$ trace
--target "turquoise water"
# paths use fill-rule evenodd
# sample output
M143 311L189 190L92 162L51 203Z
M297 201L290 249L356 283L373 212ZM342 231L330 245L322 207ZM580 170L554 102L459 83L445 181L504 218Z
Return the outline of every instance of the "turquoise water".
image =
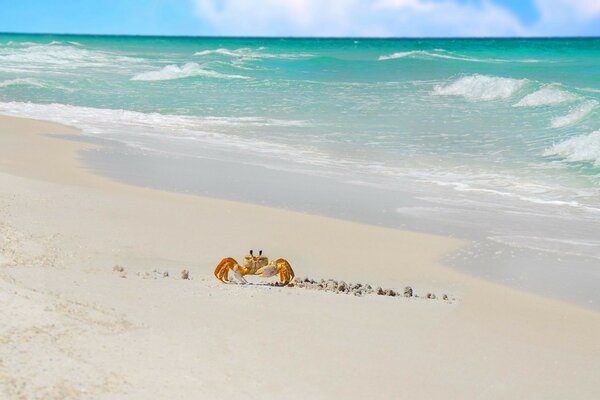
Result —
M547 245L539 244L546 228L520 235L532 240L511 239L511 243L536 243L531 248L552 250L557 242L574 249L572 253L600 257L600 242L590 225L598 221L600 202L600 39L446 39L432 40L182 38L18 35L0 34L0 113L51 119L81 127L88 136L106 139L140 154L220 160L330 178L345 183L391 191L405 189L410 182L428 186L445 208L452 199L490 205L499 212L513 210L543 218L560 214L572 225Z

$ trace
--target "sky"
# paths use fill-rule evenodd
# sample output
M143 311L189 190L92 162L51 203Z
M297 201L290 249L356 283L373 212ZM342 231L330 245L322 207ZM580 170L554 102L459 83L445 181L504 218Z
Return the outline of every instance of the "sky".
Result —
M600 0L144 0L0 0L0 32L162 35L219 36L336 36L367 37L458 37L545 36L600 36Z

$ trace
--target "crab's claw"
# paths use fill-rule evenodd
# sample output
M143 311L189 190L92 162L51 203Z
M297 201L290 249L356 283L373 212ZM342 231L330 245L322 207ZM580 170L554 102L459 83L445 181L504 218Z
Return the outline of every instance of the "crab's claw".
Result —
M240 271L241 267L234 258L228 257L230 258L224 258L217 266L214 271L216 278L225 283L229 283L228 274L229 270L236 272Z
M284 286L289 284L295 275L293 270L291 266L287 260L281 258L276 260L257 270L256 275L263 277L270 277L278 274L281 282Z

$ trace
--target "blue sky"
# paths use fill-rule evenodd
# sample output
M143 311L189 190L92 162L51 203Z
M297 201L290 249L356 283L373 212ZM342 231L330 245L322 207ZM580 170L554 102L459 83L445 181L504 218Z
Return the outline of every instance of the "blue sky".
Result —
M571 36L600 36L600 0L145 0L0 0L0 31L9 32L188 35L329 36Z

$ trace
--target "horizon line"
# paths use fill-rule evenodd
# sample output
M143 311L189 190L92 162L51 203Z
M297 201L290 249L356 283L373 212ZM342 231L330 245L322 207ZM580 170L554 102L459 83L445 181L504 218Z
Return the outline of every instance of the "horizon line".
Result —
M150 34L133 34L111 33L64 33L42 32L10 32L0 31L0 35L37 35L74 36L126 37L147 38L175 38L224 39L323 39L332 40L336 39L373 40L433 40L448 39L471 40L488 40L492 39L496 40L511 39L600 39L600 36L570 36L566 35L562 36L480 36L377 36L272 36L250 35L246 36L230 35L172 35Z

